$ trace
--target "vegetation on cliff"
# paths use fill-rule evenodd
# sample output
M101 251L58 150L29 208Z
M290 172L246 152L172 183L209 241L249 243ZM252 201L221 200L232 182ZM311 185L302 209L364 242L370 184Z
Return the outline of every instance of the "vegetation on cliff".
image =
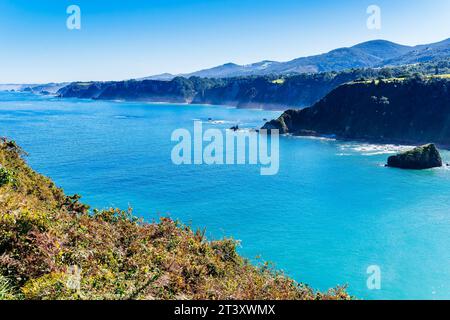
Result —
M67 196L49 179L33 171L23 159L24 152L12 141L0 139L1 182L0 187L0 299L350 299L344 288L337 288L325 293L316 292L307 286L295 282L265 263L254 266L236 252L237 242L231 239L209 241L205 239L204 232L192 230L187 226L167 218L153 223L145 223L132 216L131 212L114 209L90 212L88 207L80 202L79 196Z
M333 135L339 138L388 142L427 143L431 141L439 144L450 145L450 81L444 77L422 77L416 76L409 78L397 78L366 81L359 81L343 85L334 90L324 98L311 107L301 110L288 110L278 119L266 123L264 129L278 129L283 133L290 133L296 135Z
M441 167L443 164L441 156L438 150L434 144L428 144L426 145L420 146L408 151L389 157L388 160L387 166L399 168L404 169L428 169L437 167Z
M59 90L58 95L62 97L74 98L85 98L115 100L141 100L159 102L190 103L203 104L228 105L244 108L283 109L288 107L297 108L308 107L322 98L338 86L353 81L369 81L382 79L411 77L415 74L430 75L450 73L450 58L437 61L407 66L367 69L353 69L337 72L329 72L305 74L295 74L256 76L216 79L193 77L186 78L177 77L169 81L153 80L134 80L115 82L75 82Z

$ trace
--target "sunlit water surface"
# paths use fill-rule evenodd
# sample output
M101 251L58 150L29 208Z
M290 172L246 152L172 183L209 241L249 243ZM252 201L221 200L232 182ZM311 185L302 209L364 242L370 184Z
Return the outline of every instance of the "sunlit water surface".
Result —
M251 165L213 166L199 165L177 166L172 163L170 155L174 144L169 137L175 128L193 129L193 120L202 120L205 128L225 129L235 124L250 128L260 127L266 119L277 117L281 112L236 109L223 106L208 106L67 100L16 93L0 93L0 135L15 139L29 154L28 161L34 169L50 177L69 194L78 193L93 207L102 208L113 206L125 208L132 206L136 214L149 221L167 215L197 227L206 227L208 238L232 237L241 241L240 253L251 259L259 256L274 263L295 279L322 290L341 284L348 284L350 293L365 299L450 299L450 171L446 168L422 171L403 171L384 167L387 156L403 148L396 146L381 146L321 139L282 137L280 141L280 170L276 176L260 176L260 167ZM381 290L368 290L366 268L375 264L381 268ZM450 162L450 152L443 152L444 158Z

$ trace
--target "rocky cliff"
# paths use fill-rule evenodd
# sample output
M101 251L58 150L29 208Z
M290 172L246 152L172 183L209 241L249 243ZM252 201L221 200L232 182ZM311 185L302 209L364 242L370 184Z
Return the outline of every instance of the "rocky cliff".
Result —
M288 108L299 108L308 107L322 98L332 90L341 85L355 80L399 77L403 78L418 72L428 75L437 73L450 72L450 59L437 62L391 68L373 69L355 69L338 72L329 72L309 74L274 75L241 77L222 79L212 79L196 77L185 78L177 77L169 81L153 80L134 80L114 82L75 82L59 90L60 97L140 101L209 104L235 106L241 108L257 108L282 110Z
M339 138L389 142L427 143L431 141L441 144L450 145L450 80L443 78L426 78L414 77L409 79L395 79L357 82L343 85L334 90L325 97L311 107L301 110L287 110L279 119L273 120L265 124L264 129L278 129L283 133L288 133L296 135L331 135Z

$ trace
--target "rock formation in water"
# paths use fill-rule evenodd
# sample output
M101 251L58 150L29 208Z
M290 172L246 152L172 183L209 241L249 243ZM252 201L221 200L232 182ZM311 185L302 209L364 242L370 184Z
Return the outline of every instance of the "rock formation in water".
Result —
M428 169L437 167L441 167L443 165L441 156L438 150L434 144L427 144L399 154L390 157L389 156L387 166L392 167L406 169Z

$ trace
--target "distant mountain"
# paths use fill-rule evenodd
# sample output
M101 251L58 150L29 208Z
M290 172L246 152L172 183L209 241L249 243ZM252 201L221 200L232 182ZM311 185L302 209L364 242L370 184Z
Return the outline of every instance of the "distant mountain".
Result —
M67 83L59 83L37 84L0 84L0 91L20 91L37 93L52 94L56 94L57 91L64 87L68 85L69 83L65 82Z
M177 76L169 73L162 73L164 74L160 74L147 77L136 79L137 80L156 80L167 81L171 80Z
M210 69L206 69L191 73L187 74L183 74L182 76L187 77L195 76L199 77L208 78L227 78L240 76L244 76L259 75L266 74L266 70L268 70L280 64L279 62L271 61L263 61L248 65L238 65L233 63L229 63L216 67Z
M24 87L29 85L15 84L0 84L0 91L19 91L23 89Z
M339 71L354 68L381 67L391 65L395 66L422 62L426 62L450 56L450 38L449 39L436 43L412 47L398 44L384 40L375 40L366 42L347 48L339 48L323 54L299 58L287 62L265 61L247 65L241 65L230 63L208 69L206 69L191 73L177 75L187 77L196 76L206 78L226 78L243 76L277 74L312 73L334 71ZM170 76L165 74L164 78L157 76L147 78L147 79L168 80L176 76Z
M392 79L384 81L362 81L354 83L345 84L332 91L322 99L311 107L300 110L288 110L280 117L265 124L264 129L278 129L282 133L289 133L294 135L333 136L338 138L395 143L415 143L419 144L433 142L445 145L450 145L450 79L443 77L424 78L414 77L402 80Z
M421 45L414 47L402 55L389 59L385 60L382 65L400 65L420 63L427 62L443 58L447 58L450 57L450 38L445 40L437 43L425 45Z
M412 47L408 46L401 45L391 42L383 40L373 40L356 45L351 48L356 50L360 50L365 53L376 57L385 60L394 57L400 56L410 51Z

